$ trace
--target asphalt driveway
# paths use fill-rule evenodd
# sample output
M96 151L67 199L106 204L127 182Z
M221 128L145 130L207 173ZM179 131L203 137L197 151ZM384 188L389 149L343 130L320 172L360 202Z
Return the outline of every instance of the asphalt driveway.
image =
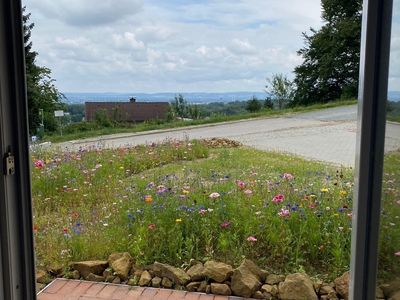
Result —
M247 120L166 130L153 131L134 134L119 134L99 137L92 139L66 142L58 145L63 149L76 150L80 147L117 147L129 145L135 145L162 141L168 139L192 139L222 137L239 141L245 145L262 150L284 152L298 155L308 159L317 160L345 166L354 166L355 152L357 125L356 126L357 109L356 105L351 105L321 110L282 117ZM400 149L400 124L387 123L385 151L391 151Z

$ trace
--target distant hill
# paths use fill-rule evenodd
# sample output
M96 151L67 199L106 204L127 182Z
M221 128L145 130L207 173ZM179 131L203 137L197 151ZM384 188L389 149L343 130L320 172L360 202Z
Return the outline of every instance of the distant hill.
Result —
M134 97L139 101L155 102L162 101L171 102L178 93L63 93L66 97L66 103L75 104L91 101L102 102L110 101L121 102L128 101L130 97ZM260 99L264 99L268 95L264 92L237 92L215 93L193 92L183 93L182 94L188 102L193 103L203 104L215 102L222 102L245 101L250 99L254 96ZM400 101L400 91L391 91L388 96L389 100L397 102Z
M72 104L77 103L82 103L90 101L102 102L111 101L119 102L128 101L131 97L135 97L139 101L155 102L160 101L165 102L171 102L178 93L64 93L66 100L65 102ZM265 99L267 94L264 92L238 92L216 93L203 93L192 92L188 93L181 93L188 102L203 104L214 102L222 102L243 101L251 99L254 96L260 99Z
M400 100L400 91L389 91L388 94L388 98L390 101L399 102Z

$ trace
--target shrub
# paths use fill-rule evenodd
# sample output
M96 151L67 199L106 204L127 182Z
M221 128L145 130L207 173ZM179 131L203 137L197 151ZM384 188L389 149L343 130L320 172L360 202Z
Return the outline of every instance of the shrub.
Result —
M254 96L253 97L253 98L247 101L246 110L247 110L252 113L257 112L261 110L262 106L261 102Z

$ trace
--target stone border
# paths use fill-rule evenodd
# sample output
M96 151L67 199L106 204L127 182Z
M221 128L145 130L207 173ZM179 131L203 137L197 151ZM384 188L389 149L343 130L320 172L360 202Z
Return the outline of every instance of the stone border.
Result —
M63 277L69 279L82 279L95 282L104 282L116 284L126 284L132 286L163 288L205 293L209 294L260 299L280 299L284 300L303 299L311 300L316 299L326 300L343 299L348 299L349 273L345 273L331 283L325 283L321 281L313 282L307 274L299 273L284 275L271 274L267 271L260 268L249 259L245 259L238 268L234 269L231 265L211 260L204 263L192 260L186 269L177 268L169 265L157 262L147 266L137 266L128 252L111 254L107 261L84 261L71 263L67 272L63 272L62 268L50 268L46 271L39 270L36 275L39 289L43 288L55 277ZM381 285L377 290L376 299L400 299L400 279L387 284Z

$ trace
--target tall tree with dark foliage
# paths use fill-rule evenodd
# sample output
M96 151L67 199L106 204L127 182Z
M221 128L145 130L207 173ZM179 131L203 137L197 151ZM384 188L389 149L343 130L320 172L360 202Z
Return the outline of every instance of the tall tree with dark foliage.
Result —
M34 135L42 122L42 113L43 115L43 120L45 131L55 131L57 128L57 123L54 116L54 110L62 109L64 106L61 102L63 95L59 92L54 83L55 80L51 78L51 71L49 68L38 66L36 63L36 58L38 53L32 50L31 33L35 23L29 23L30 13L26 13L25 6L23 9L23 19L24 39L27 85L28 111L30 133Z
M296 76L294 82L297 88L293 104L302 105L308 105L314 103L323 103L341 98L343 99L356 98L358 91L359 59L360 45L362 0L356 0L350 1L346 0L322 0L322 18L325 24L318 30L311 28L311 34L303 33L306 45L297 52L304 60L302 64L296 67L294 71Z

